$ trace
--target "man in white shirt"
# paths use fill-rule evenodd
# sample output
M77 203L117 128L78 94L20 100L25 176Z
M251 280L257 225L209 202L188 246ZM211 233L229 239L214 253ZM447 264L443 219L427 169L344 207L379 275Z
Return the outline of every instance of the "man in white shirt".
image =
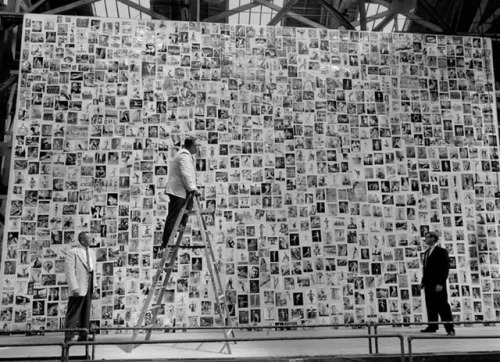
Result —
M89 328L90 324L90 314L92 297L93 291L97 284L95 271L96 269L96 256L94 250L89 248L92 238L88 232L83 231L78 236L79 245L72 248L68 251L65 261L65 272L70 291L65 322L65 329L85 328ZM75 332L65 332L65 342L69 341L75 336ZM88 336L86 332L80 332L78 340L81 341L86 340Z
M184 205L188 194L192 192L196 195L199 195L199 191L196 185L195 162L193 157L198 151L198 146L196 138L190 136L185 139L183 146L174 157L169 166L168 173L168 179L166 187L166 192L169 197L169 204L167 218L165 224L161 247L165 248L168 243L174 227L174 225L179 213ZM186 206L188 210L192 208L192 198L190 204ZM187 221L183 219L182 222Z

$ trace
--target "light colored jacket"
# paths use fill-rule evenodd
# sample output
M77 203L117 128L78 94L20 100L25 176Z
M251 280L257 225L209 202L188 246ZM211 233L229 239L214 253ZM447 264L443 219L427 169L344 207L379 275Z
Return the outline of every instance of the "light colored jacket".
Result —
M197 191L196 182L195 164L191 153L186 149L183 148L179 150L170 163L168 172L169 176L166 187L166 193L185 199L187 196L187 192L192 191Z
M76 246L67 251L65 262L65 272L70 292L77 291L79 296L84 296L87 294L89 277L88 279L89 270L87 269L85 248L81 246ZM93 273L93 287L97 286L96 273L96 257L94 249L89 249L90 263Z

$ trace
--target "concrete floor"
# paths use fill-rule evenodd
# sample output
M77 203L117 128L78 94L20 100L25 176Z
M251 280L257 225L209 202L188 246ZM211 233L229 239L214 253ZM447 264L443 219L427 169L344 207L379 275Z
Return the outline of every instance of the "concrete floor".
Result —
M257 331L235 330L236 338L273 339L269 341L242 341L230 344L231 354L227 353L223 342L209 343L179 343L183 342L204 339L218 339L223 337L222 331L195 331L171 333L154 333L151 339L160 343L139 346L129 353L125 352L126 346L118 344L124 341L130 341L132 335L123 333L119 334L96 335L96 342L109 343L95 346L95 359L111 361L140 360L200 360L204 361L211 360L247 359L262 360L281 358L292 358L339 356L356 356L369 354L368 338L354 338L368 335L366 329L339 328L340 329L326 328L305 329L299 328L291 331ZM446 337L444 330L431 335L432 339L416 340L412 342L413 354L441 354L483 352L500 352L500 326L474 326L457 328L457 338ZM10 343L60 343L63 339L62 332L48 333L43 336L27 336L22 335L0 336L0 360L11 361L22 357L40 360L55 357L61 359L61 346L42 346L2 347ZM408 353L407 336L423 336L419 331L421 327L379 327L378 334L383 335L401 334L404 338L404 352ZM396 356L401 353L401 345L398 338L378 338L378 354ZM70 357L85 356L85 347L73 345L70 349ZM494 335L497 339L484 339L488 335ZM144 340L145 335L140 333L138 340ZM306 338L310 339L296 340L291 338ZM371 350L375 352L375 340Z

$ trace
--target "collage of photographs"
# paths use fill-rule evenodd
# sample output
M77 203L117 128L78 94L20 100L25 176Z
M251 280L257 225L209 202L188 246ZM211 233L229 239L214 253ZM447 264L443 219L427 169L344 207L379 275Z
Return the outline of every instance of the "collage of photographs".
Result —
M63 328L69 291L64 271L64 256L81 231L89 231L96 254L98 287L93 296L91 320L94 326L134 326L160 260L160 245L169 202L165 191L170 162L186 137L194 135L202 146L196 158L197 179L204 208L213 211L206 218L231 316L238 325L288 325L377 322L423 322L426 314L420 285L425 232L437 231L450 256L449 296L454 319L475 321L500 319L499 211L500 207L497 120L490 39L439 35L387 34L325 29L268 27L152 20L113 19L27 14L23 25L23 41L7 217L1 268L0 325L9 328ZM176 272L171 277L156 324L164 326L220 326L206 262L198 249L180 250ZM200 243L201 235L193 219L184 241L186 245Z

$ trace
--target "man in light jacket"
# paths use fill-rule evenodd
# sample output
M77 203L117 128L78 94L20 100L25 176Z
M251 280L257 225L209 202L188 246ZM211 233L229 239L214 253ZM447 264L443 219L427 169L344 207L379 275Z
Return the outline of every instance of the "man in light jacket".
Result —
M65 261L65 273L69 287L70 295L68 302L65 323L65 328L69 329L82 328L88 328L90 324L90 314L92 297L93 291L97 284L96 279L96 258L95 251L89 248L92 239L89 233L84 231L78 235L78 240L81 245L75 246L68 251ZM69 341L75 336L75 332L65 332L65 342ZM88 339L87 332L80 332L78 340L81 341Z
M199 191L196 185L195 163L193 157L198 151L198 145L195 137L187 137L184 142L183 146L174 157L169 166L168 173L169 176L166 187L166 192L169 197L169 204L167 218L165 224L161 247L165 248L168 243L174 227L175 222L186 200L188 193L192 192L196 195L199 195ZM188 210L192 208L192 202L187 207ZM187 221L183 219L182 222Z

